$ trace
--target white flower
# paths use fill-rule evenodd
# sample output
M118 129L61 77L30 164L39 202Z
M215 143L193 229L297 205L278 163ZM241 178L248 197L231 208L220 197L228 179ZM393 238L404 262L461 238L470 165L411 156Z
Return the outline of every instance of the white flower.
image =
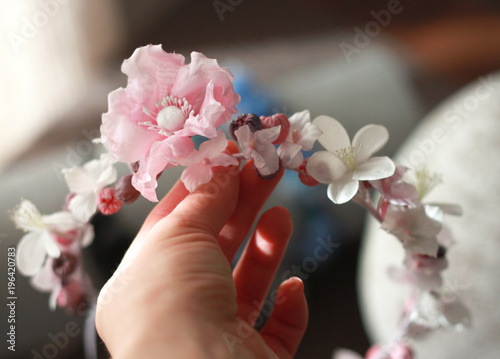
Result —
M33 276L41 269L47 255L56 258L60 256L60 251L56 242L51 232L65 232L83 226L74 217L72 213L67 211L63 211L48 215L42 216L36 207L29 201L23 200L19 206L12 212L12 219L19 228L27 232L21 239L17 248L17 266L22 274L28 276Z
M88 162L83 166L76 166L69 169L63 170L64 177L71 192L75 194L71 199L68 206L69 209L80 222L88 222L97 209L98 201L98 196L101 190L108 185L116 181L116 171L113 165L116 161L113 155L109 154L103 154L99 160L92 160Z
M253 159L255 167L262 176L271 176L279 170L279 158L277 154L276 149L273 143L278 137L280 133L280 126L276 126L271 128L259 130L253 133L248 125L244 125L234 132L240 146L241 146L243 155L248 160Z
M313 148L315 142L321 134L321 130L311 122L310 114L308 110L296 113L289 118L290 127L287 138L285 140L278 149L278 154L285 168L292 169L296 169L303 163L303 157L302 150L309 151Z
M382 179L393 175L395 171L395 164L387 157L370 157L384 146L389 136L387 129L379 125L367 125L360 129L355 135L351 144L348 134L342 125L336 120L327 116L320 116L312 122L323 132L318 140L327 151L319 151L313 154L307 163L307 172L320 183L329 183L328 190L328 197L335 203L339 204L347 202L354 197L358 190L360 180L367 181Z

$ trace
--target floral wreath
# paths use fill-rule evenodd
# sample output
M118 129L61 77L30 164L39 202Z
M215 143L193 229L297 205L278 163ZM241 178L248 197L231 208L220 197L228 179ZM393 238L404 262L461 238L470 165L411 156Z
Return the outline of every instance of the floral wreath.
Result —
M395 279L410 285L412 290L400 320L399 328L390 343L372 346L364 357L371 359L413 359L412 340L439 328L461 329L470 323L469 311L458 298L448 299L441 275L448 264L446 253L453 242L450 231L443 225L444 214L461 215L461 209L458 205L422 202L425 196L440 181L440 177L423 169L411 170L403 166L396 166L389 157L372 157L388 140L389 134L385 126L367 125L360 129L351 141L342 124L329 116L319 116L312 121L308 109L288 117L280 113L269 116L243 114L232 120L241 97L234 92L232 72L198 52L191 53L191 63L186 64L183 55L164 52L159 44L138 48L122 65L122 70L128 77L128 86L109 93L109 111L102 116L101 136L99 140L108 151L99 158L62 171L69 190L62 211L49 215L42 215L31 201L23 200L12 212L12 219L18 227L26 232L17 245L17 267L22 274L31 278L31 284L37 290L50 293L49 305L52 310L59 306L73 313L92 304L97 294L81 265L81 250L93 242L94 232L90 222L97 210L107 216L118 212L123 204L133 203L140 195L156 203L157 179L161 173L173 167L185 166L180 179L190 192L211 180L214 167L238 165L238 159L253 160L255 169L262 179L271 179L282 167L297 172L302 183L308 186L328 183L327 196L333 203L342 204L351 200L365 208L370 215L381 223L381 228L397 238L405 250L404 267L390 272ZM222 128L229 123L227 129L242 151L234 154L227 152L228 141ZM128 164L132 173L117 179L116 162ZM336 351L335 358L362 358L358 354L347 350ZM317 141L325 148L304 159L304 151L311 151ZM194 139L205 140L196 147Z

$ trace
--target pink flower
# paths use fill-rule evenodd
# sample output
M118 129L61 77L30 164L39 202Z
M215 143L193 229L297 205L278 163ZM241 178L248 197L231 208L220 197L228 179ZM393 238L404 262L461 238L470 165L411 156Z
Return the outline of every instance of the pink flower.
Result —
M167 167L188 156L194 149L190 136L198 134L210 138L216 136L216 128L230 119L232 114L237 112L235 107L239 100L239 96L235 94L232 82L233 76L228 69L220 67L216 60L207 58L200 53L195 52L191 54L192 62L186 66L183 55L164 52L160 45L149 45L136 50L130 58L123 63L122 70L129 77L127 87L116 90L109 95L109 111L103 115L101 130L103 143L120 161L128 163L140 162L140 166L132 181L133 185L149 200L157 201L155 190L157 175Z
M292 169L298 169L304 161L302 150L307 151L312 150L314 144L322 132L318 127L311 122L310 113L307 109L303 111L296 113L289 118L289 130L285 140L278 149L278 154L285 168Z
M437 255L438 247L437 237L440 232L442 227L440 218L442 218L442 212L438 207L421 205L411 208L406 206L390 205L387 210L386 215L382 224L382 228L400 239L406 251L413 254L423 254L435 257Z
M192 192L199 186L210 181L213 175L212 171L212 167L217 166L223 166L238 165L238 161L230 155L224 152L228 144L226 137L223 131L219 129L216 137L204 142L200 146L199 151L194 151L187 157L179 161L180 165L188 166L182 173L181 179L188 190Z
M389 203L401 205L409 205L416 206L419 202L419 197L416 188L412 185L403 181L402 178L408 169L403 166L397 166L395 172L392 176L382 179L368 182L377 189L382 196L384 200L388 201Z
M261 176L271 176L279 170L279 158L275 147L273 144L280 134L280 126L256 131L257 132L252 132L248 125L244 125L234 132L242 149L244 157L249 160L253 158L255 167Z

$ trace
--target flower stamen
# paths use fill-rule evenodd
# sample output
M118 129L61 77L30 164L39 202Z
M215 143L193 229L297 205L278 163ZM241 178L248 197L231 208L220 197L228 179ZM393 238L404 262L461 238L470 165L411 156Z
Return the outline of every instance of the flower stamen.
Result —
M349 146L349 147L338 150L335 153L338 157L342 159L347 167L350 171L354 171L356 164L356 157L358 150L352 146Z

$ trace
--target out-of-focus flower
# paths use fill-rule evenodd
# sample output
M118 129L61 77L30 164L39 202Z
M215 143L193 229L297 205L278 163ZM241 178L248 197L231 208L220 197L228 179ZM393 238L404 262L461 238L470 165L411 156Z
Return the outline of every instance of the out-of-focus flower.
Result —
M436 257L438 250L438 243L437 236L442 229L441 221L437 219L442 212L437 207L420 205L416 207L412 207L393 205L389 205L387 212L381 227L401 240L406 251L412 254L423 254Z
M192 192L199 186L210 181L213 176L212 167L217 166L223 166L238 165L238 161L232 156L224 152L228 144L228 142L223 131L219 129L217 136L201 144L199 150L192 153L187 157L179 162L179 164L188 167L182 172L181 179L188 190Z
M75 218L83 223L88 222L95 213L97 209L99 195L102 189L116 180L116 169L112 166L116 161L112 154L107 153L102 155L100 159L91 160L82 166L76 166L62 171L70 191L75 194L69 199L68 209L74 214Z
M393 204L415 206L419 204L419 198L418 193L415 187L409 183L402 181L402 178L409 168L402 166L397 166L393 175L386 178L369 182L373 187L377 189L382 196L383 200Z
M195 52L191 54L191 64L185 65L183 55L164 52L160 45L149 45L136 50L132 56L122 64L122 70L128 77L128 85L109 94L109 111L103 115L101 130L103 144L121 161L127 163L139 162L140 166L131 183L150 201L157 201L155 190L157 183L156 178L159 173L179 160L188 156L195 149L189 136L200 135L211 138L216 136L217 127L230 120L232 114L237 113L236 106L240 97L234 93L233 76L227 68L220 67L216 60L206 58L203 54Z
M61 277L56 275L52 269L53 263L53 258L47 258L43 266L30 281L32 286L39 291L44 292L50 292L51 294L49 298L49 307L52 311L56 309L57 302L57 298L61 290L62 286L62 281Z
M318 140L327 151L318 151L312 155L307 165L307 172L321 183L328 183L328 197L335 203L340 204L349 201L358 191L360 181L372 181L392 176L395 170L395 165L389 157L370 157L387 143L389 135L385 127L377 125L367 125L360 129L355 135L351 144L348 134L342 125L336 120L327 116L320 116L312 122L323 132Z
M302 163L304 159L303 157L302 150L307 151L312 150L315 142L321 134L321 130L311 122L310 114L308 110L296 113L289 118L290 128L287 136L285 140L278 149L278 154L285 168L292 169L297 169Z
M270 176L276 173L279 169L279 158L277 154L276 149L273 143L280 134L280 128L279 126L267 129L263 129L255 132L251 131L248 125L244 125L234 132L242 151L244 157L249 160L253 158L255 167L262 177Z
M12 219L19 228L27 232L21 239L17 247L17 265L21 273L26 276L32 276L39 272L43 265L47 256L54 257L59 257L61 252L56 242L55 235L58 233L64 233L76 229L81 229L83 225L75 219L72 213L67 211L58 212L51 215L44 215L43 217L34 204L24 199L20 204L12 213Z

